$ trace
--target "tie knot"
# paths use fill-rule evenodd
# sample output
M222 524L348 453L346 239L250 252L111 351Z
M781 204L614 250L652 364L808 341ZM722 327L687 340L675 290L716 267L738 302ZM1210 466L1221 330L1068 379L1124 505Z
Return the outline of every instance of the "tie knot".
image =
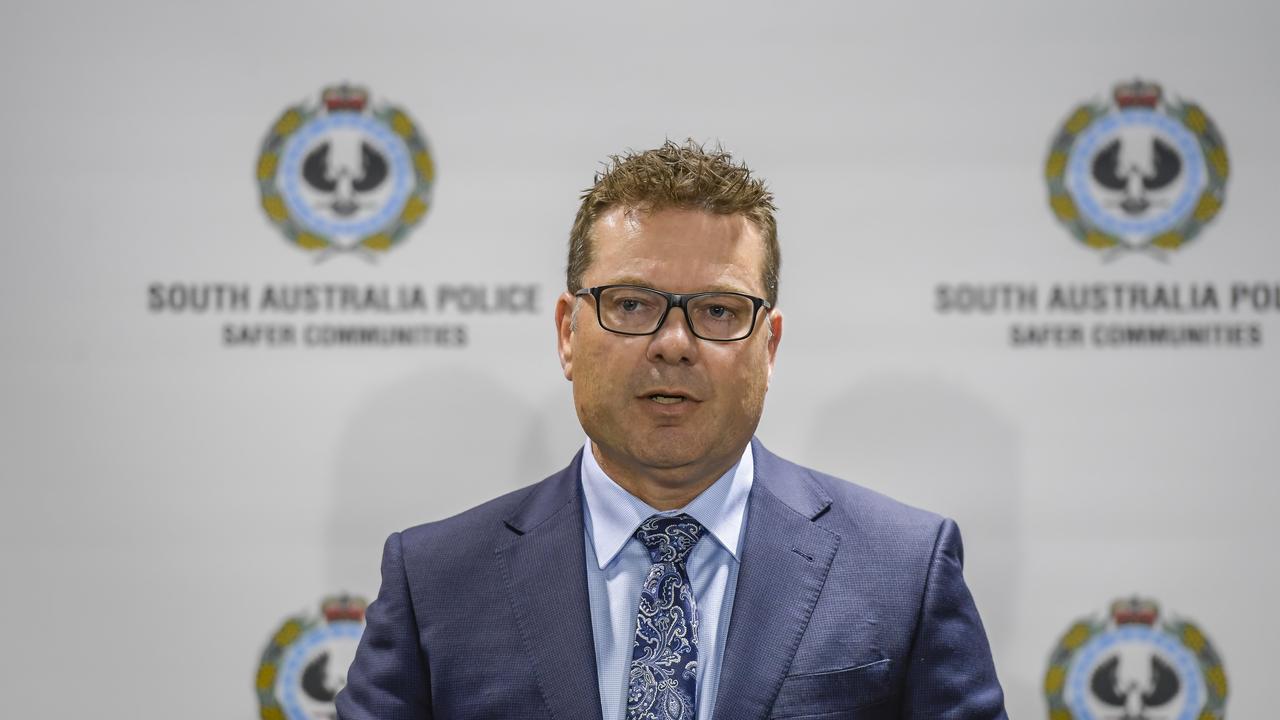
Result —
M655 515L642 522L633 535L646 546L654 563L666 562L682 563L699 539L704 530L703 526L690 515L684 513L674 516Z

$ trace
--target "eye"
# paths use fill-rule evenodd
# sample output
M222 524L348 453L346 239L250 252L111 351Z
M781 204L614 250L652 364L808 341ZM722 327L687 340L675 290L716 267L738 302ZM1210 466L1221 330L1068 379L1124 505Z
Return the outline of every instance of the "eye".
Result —
M649 303L643 298L631 296L617 298L614 302L615 307L623 312L632 313L643 311L649 307Z
M713 302L697 309L697 315L703 322L712 323L723 326L736 323L739 317L739 313L736 308L732 307L728 304L716 303Z

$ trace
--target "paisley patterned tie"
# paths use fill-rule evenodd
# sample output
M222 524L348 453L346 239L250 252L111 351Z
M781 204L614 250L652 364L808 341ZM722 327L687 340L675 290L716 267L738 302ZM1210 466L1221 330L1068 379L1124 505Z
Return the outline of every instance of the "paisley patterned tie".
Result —
M685 563L688 555L704 531L703 526L686 513L675 516L652 516L640 525L634 536L647 547L653 562L641 590L627 697L627 720L696 720L697 647L698 619L696 604Z

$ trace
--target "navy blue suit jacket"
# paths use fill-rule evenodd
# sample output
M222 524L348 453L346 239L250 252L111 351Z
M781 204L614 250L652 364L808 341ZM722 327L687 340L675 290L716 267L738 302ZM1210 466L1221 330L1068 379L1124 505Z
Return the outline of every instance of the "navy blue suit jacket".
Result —
M779 459L754 440L755 475L735 597L713 720L818 719L988 720L1007 717L983 627L963 577L961 540L954 522L898 503L872 491ZM336 707L340 720L494 720L514 718L545 720L600 720L600 709L587 590L579 457L558 474L451 518L392 534L385 544L380 594L367 610L367 626Z

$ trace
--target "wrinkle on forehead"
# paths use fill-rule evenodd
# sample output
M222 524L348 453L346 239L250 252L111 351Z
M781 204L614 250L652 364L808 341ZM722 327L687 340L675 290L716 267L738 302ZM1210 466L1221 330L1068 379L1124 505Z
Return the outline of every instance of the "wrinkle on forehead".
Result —
M606 284L633 285L671 292L734 292L752 294L754 290L746 279L746 275L737 264L722 264L718 273L714 276L700 282L697 290L678 290L666 287L649 279L659 271L658 263L638 261L624 266L621 271L607 277ZM634 269L637 272L627 272Z
M754 225L743 215L723 215L697 209L665 208L655 211L633 207L616 207L599 217L594 240L596 257L588 272L594 276L592 284L633 284L651 286L670 291L685 292L719 290L761 294L760 277L764 251L763 241ZM692 254L700 255L694 264L687 258Z

